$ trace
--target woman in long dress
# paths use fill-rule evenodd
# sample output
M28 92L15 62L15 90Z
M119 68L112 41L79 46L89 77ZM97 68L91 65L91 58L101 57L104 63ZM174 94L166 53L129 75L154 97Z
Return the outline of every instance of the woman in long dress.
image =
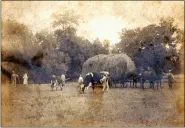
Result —
M28 76L26 72L23 77L23 83L24 85L28 85Z
M65 84L66 79L64 74L62 74L61 77L62 83L62 87L66 85Z

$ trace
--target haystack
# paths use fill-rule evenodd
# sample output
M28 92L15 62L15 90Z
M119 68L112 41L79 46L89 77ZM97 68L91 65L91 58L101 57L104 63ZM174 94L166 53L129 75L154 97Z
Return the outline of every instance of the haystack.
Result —
M83 78L88 72L93 72L108 71L110 74L111 78L116 79L114 80L119 79L125 76L129 73L131 73L135 71L135 65L131 58L127 56L128 55L121 53L123 54L111 54L109 55L101 54L88 59L83 65L82 70L82 74Z

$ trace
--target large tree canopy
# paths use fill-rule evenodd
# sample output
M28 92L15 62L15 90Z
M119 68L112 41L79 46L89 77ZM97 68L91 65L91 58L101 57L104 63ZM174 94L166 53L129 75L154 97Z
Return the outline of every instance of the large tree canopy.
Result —
M106 54L109 52L98 39L92 42L82 37L76 36L76 30L79 23L78 18L74 12L66 12L60 15L60 13L55 15L55 19L53 23L54 31L52 33L45 30L40 31L33 35L29 28L25 25L20 23L15 20L9 20L3 22L3 42L2 49L3 73L7 74L8 72L9 76L14 69L18 74L22 76L25 72L29 71L29 78L35 82L49 82L50 78L53 74L60 75L64 73L71 78L77 78L81 72L83 63L90 57L100 54ZM20 67L21 64L24 67ZM11 68L7 68L10 66Z
M143 67L149 67L147 66L154 68L154 70L158 70L158 68L162 68L166 71L170 69L174 72L180 72L180 52L178 48L180 46L184 43L182 40L182 34L183 32L177 28L178 27L173 24L174 19L169 17L166 19L161 19L161 21L159 25L152 24L143 28L138 28L131 30L129 30L123 29L121 35L120 34L121 42L117 44L115 49L119 49L119 51L123 52L127 54L133 59L136 64L136 68ZM118 50L113 51L118 52Z

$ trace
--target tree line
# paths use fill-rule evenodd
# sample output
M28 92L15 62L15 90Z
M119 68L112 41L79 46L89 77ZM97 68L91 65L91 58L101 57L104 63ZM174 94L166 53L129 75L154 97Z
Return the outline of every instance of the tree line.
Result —
M42 30L34 34L29 27L13 19L4 21L2 23L2 52L1 56L2 60L1 70L2 74L9 77L12 70L15 70L19 75L23 75L23 73L28 72L30 77L35 83L42 82L49 82L52 74L59 75L63 73L72 79L78 78L82 71L82 66L85 61L89 58L99 54L109 54L109 47L108 43L101 42L98 38L94 41L90 41L84 37L81 37L76 34L78 28L79 22L80 17L73 12L67 11L69 12L55 14L55 19L52 25L53 29L52 33L47 30ZM118 53L123 52L127 54L134 62L137 68L149 66L157 69L159 66L165 70L167 70L172 68L175 73L179 73L181 71L180 67L183 63L180 58L183 56L183 47L181 50L177 50L176 46L180 44L183 45L183 31L177 28L178 27L172 24L174 23L173 18L166 19L162 19L159 25L152 24L147 26L143 28L139 28L131 30L123 29L120 35L121 40L113 49L113 53Z

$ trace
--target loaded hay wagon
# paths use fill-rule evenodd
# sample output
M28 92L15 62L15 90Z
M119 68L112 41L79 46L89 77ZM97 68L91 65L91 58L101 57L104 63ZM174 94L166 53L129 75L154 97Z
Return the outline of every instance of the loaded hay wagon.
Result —
M128 74L134 73L136 68L134 63L131 59L130 57L125 54L121 53L123 54L111 54L107 55L103 54L97 55L91 58L90 58L85 62L84 63L82 69L82 76L84 77L87 73L91 72L95 72L97 73L103 71L108 71L110 74L111 83L113 84L112 87L114 86L115 87L118 83L122 85L126 82L126 78Z

